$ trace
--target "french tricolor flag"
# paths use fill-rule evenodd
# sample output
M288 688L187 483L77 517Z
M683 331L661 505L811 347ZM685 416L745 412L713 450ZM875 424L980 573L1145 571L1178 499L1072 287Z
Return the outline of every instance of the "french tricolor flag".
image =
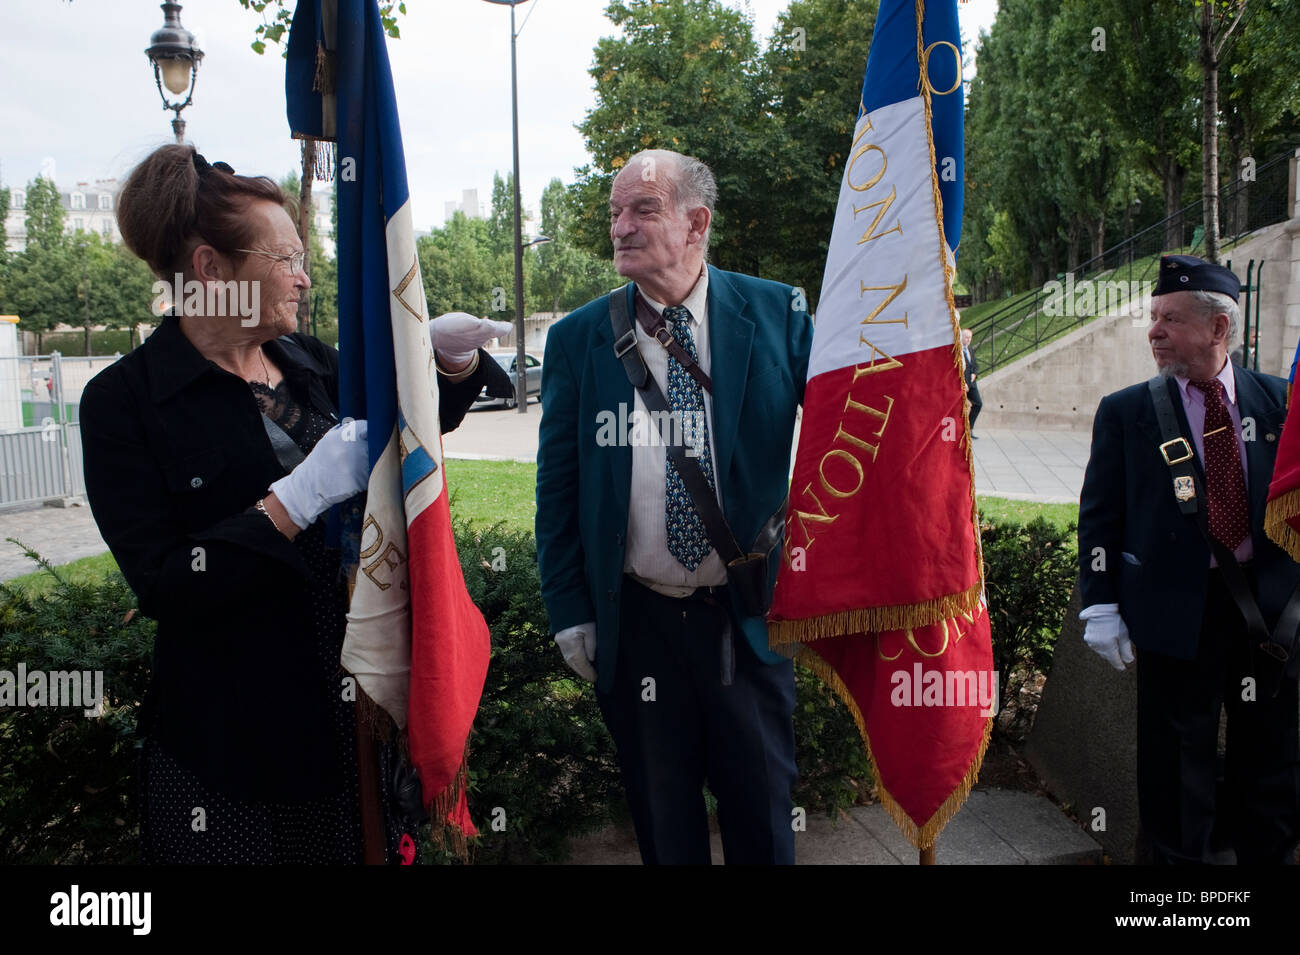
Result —
M856 126L849 146L818 307L780 573L768 630L774 648L786 647L822 676L851 709L871 755L882 801L914 844L927 849L964 800L978 770L995 710L977 689L996 685L983 587L961 353L952 286L962 213L964 103L956 0L882 0L873 35Z
M357 565L341 663L364 691L408 736L411 761L418 771L426 807L467 836L476 834L466 806L466 745L483 688L490 651L488 628L466 589L452 534L438 413L438 383L428 324L429 318L416 250L401 134L385 34L376 0L299 0L290 34L286 86L290 124L295 135L337 141L340 404L343 415L367 419L372 469L363 516L345 540Z

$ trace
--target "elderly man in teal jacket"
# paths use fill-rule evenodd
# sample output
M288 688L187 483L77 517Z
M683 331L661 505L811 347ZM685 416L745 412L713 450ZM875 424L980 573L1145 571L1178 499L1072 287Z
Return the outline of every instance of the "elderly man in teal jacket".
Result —
M790 789L796 777L792 720L794 697L792 663L769 649L765 619L742 601L664 444L682 432L658 430L616 350L608 296L567 315L549 331L543 368L536 527L542 590L556 642L573 670L596 683L598 700L615 744L644 862L708 864L710 857L703 785L715 795L727 862L793 863ZM741 549L753 550L765 527L779 526L787 490L793 430L807 372L812 329L801 290L705 265L716 187L707 165L676 153L654 150L633 156L615 179L610 202L614 265L632 283L610 295L624 296L628 315L663 321L677 347L671 351L634 319L636 346L675 417L700 423L685 440ZM779 563L779 536L766 535L757 546L770 554L765 584L769 598Z

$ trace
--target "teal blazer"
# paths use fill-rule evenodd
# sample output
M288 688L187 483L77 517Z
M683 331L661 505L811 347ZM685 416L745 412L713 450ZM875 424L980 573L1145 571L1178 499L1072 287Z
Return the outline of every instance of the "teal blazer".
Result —
M598 446L597 437L603 410L617 415L622 402L631 416L635 392L614 352L607 297L602 296L561 319L548 332L542 372L542 409L538 457L536 534L541 587L553 633L590 621L596 621L598 687L607 691L612 685L617 654L632 462L630 445ZM709 268L708 298L712 400L712 434L726 519L742 548L747 548L787 495L791 445L797 407L802 402L813 329L801 292L783 284ZM767 664L785 659L769 650L766 623L762 617L744 617L733 596L733 611L756 655ZM768 587L774 586L780 559L770 561ZM625 286L631 315L634 285Z

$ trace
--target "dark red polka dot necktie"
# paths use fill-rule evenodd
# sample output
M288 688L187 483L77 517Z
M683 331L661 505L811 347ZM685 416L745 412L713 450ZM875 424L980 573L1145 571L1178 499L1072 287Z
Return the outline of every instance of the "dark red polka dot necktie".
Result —
M1190 381L1191 385L1204 393L1206 410L1203 440L1205 473L1207 489L1210 534L1230 551L1235 551L1250 533L1245 481L1235 429L1226 404L1224 387L1218 379Z

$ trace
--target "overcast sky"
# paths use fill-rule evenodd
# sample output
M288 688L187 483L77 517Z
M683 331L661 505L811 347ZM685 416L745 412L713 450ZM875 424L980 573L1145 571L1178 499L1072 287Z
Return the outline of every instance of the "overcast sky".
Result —
M60 186L101 178L119 178L155 146L171 140L170 113L163 110L144 49L163 19L159 3L143 0L0 0L0 185L22 187L40 172L42 159L53 156ZM407 0L408 15L401 19L402 39L389 41L417 230L441 225L446 200L459 200L463 189L477 187L481 201L489 200L493 172L510 170L509 8L478 0ZM279 177L299 167L298 147L289 137L285 114L283 62L276 47L260 57L249 48L260 15L243 11L234 0L186 0L181 21L197 35L203 54L193 104L185 112L187 138L211 161L226 160L238 171ZM595 41L615 31L603 14L607 0L531 0L516 9L524 26L518 42L521 173L524 204L535 209L543 187L554 177L571 183L574 169L589 160L576 125L595 102L588 70ZM980 28L987 29L996 12L996 0L969 0L959 6L967 55ZM726 0L728 5L751 10L758 39L765 43L788 0Z

